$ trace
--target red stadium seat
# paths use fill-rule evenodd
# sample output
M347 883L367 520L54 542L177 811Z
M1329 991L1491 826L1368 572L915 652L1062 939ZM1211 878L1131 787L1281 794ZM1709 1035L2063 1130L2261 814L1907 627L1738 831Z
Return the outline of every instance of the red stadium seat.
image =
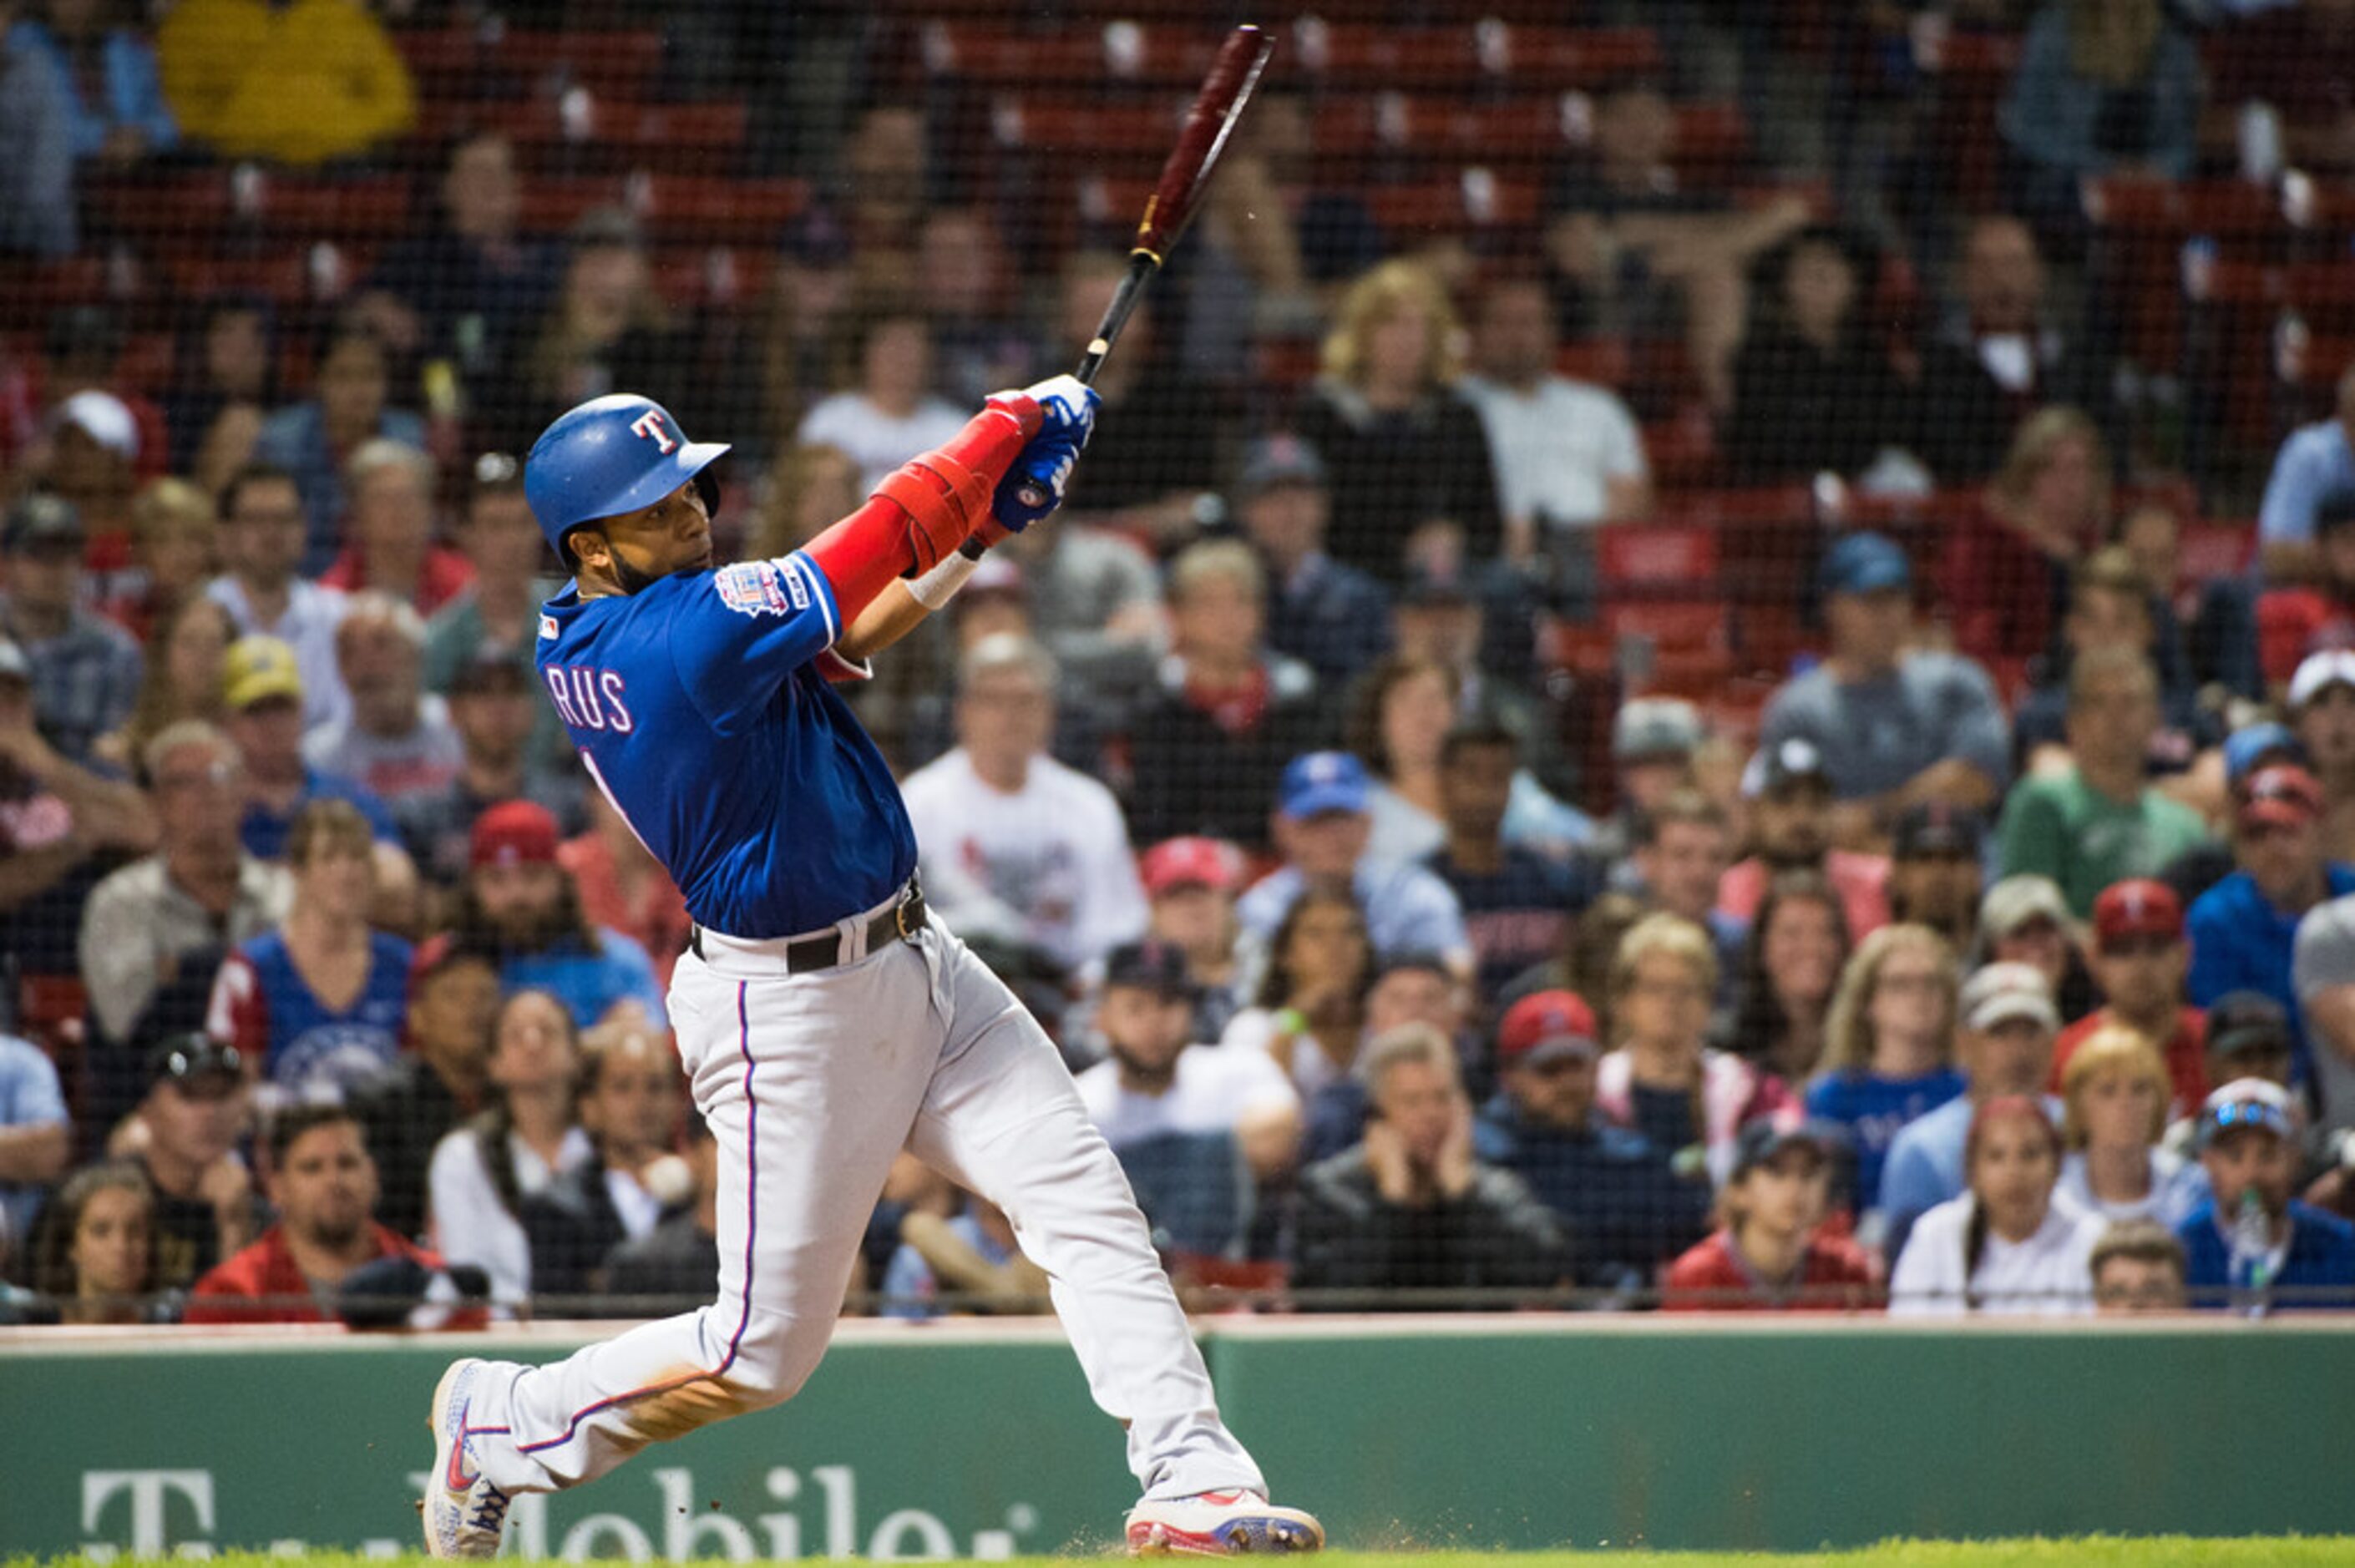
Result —
M1596 531L1601 581L1606 593L1632 587L1678 589L1687 593L1716 587L1719 572L1718 541L1714 529L1703 524L1646 523L1605 526Z
M1592 28L1512 26L1492 20L1455 26L1392 26L1361 24L1327 24L1310 17L1294 24L1285 40L1289 71L1324 85L1401 89L1469 89L1486 84L1521 90L1585 88L1627 75L1657 71L1664 58L1657 38L1648 27Z

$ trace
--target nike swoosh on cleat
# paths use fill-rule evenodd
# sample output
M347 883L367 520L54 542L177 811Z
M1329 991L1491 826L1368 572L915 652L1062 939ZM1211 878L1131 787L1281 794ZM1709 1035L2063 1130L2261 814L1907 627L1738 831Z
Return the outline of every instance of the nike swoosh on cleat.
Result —
M464 1436L471 1403L470 1399L460 1410L457 1419L457 1432L452 1446L450 1461L444 1477L446 1489L453 1494L467 1494L480 1478L479 1469L470 1475L464 1471Z

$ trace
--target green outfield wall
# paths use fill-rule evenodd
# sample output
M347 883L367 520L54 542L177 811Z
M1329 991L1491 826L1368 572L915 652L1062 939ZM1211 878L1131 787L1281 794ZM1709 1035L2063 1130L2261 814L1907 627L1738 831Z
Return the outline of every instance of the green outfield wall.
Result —
M2355 1325L2216 1324L2012 1330L1518 1317L1450 1320L1251 1320L1210 1327L1204 1346L1228 1415L1284 1495L1321 1512L1337 1545L1796 1547L1910 1535L2355 1533ZM594 1486L518 1506L513 1531L528 1554L568 1557L1004 1556L1104 1548L1132 1495L1118 1429L1097 1410L1052 1328L853 1326L797 1401L655 1449ZM405 1549L417 1539L413 1495L430 1461L424 1404L439 1370L460 1347L547 1360L577 1342L560 1336L373 1338L33 1332L0 1334L0 1552L155 1553L285 1546Z

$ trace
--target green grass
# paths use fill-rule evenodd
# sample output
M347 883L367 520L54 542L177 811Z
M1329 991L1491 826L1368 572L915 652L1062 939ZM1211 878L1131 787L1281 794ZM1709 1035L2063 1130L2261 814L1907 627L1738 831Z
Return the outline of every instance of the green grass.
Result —
M1774 1568L2331 1568L2355 1561L2355 1538L2234 1539L2094 1537L2060 1541L2033 1540L1968 1543L1898 1541L1851 1551L1788 1554L1737 1552L1328 1552L1316 1560L1317 1568L1729 1568L1732 1565L1770 1565ZM210 1560L218 1568L425 1568L425 1557L383 1559L323 1552L287 1557L225 1552ZM18 1556L0 1560L0 1568L102 1568L96 1559L80 1556L45 1558ZM1014 1568L1067 1568L1072 1558L1017 1559ZM103 1568L125 1568L133 1559L118 1557Z

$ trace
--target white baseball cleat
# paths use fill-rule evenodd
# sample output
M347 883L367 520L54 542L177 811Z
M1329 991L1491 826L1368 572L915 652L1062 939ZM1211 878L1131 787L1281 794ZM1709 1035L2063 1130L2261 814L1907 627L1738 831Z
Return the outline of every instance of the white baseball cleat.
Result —
M491 1363L473 1357L454 1361L442 1375L433 1393L428 1425L436 1441L433 1469L426 1488L422 1508L424 1541L429 1555L438 1559L489 1559L498 1554L509 1496L484 1478L474 1459L466 1423L475 1386Z
M1314 1552L1322 1549L1326 1541L1321 1524L1305 1511L1272 1505L1261 1492L1231 1489L1174 1499L1146 1499L1126 1516L1125 1541L1131 1555L1225 1555Z

